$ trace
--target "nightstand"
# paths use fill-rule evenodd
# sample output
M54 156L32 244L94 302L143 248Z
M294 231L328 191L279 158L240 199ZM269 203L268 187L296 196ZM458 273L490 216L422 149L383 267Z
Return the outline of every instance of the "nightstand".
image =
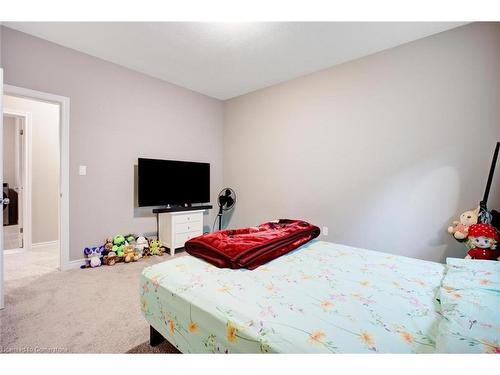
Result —
M158 237L162 244L170 249L170 254L172 257L175 253L175 249L183 248L186 242L192 238L199 236L203 234L203 211L206 209L212 208L212 206L202 206L198 207L190 207L188 211L186 208L170 209L156 209L152 211L158 215Z

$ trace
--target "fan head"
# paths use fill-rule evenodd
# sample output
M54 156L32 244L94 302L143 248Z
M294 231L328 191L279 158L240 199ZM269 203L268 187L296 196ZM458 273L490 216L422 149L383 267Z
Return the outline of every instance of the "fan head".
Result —
M234 205L236 201L236 195L233 189L229 188L225 188L223 189L222 189L218 196L218 205L225 211L230 210Z

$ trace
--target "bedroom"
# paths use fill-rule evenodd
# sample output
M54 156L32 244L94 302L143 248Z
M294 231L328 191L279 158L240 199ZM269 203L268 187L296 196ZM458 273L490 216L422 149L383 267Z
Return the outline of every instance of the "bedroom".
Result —
M468 249L446 230L461 213L475 209L483 198L495 146L500 139L500 51L500 24L496 22L369 22L137 23L19 22L2 20L0 39L4 94L54 102L61 105L61 137L60 270L10 281L1 284L6 306L0 311L2 351L52 351L69 353L246 352L306 353L311 352L359 353L484 352L498 350L498 334L482 332L471 347L454 346L434 325L445 327L442 308L434 307L440 287L463 288L446 284L455 258L464 258ZM272 224L243 233L254 241L272 231L280 246L265 248L264 258L232 259L225 269L211 265L228 259L208 251L207 243L196 244L192 237L230 243L230 239L209 237L218 230L219 193L229 188L234 202L221 216L221 229L251 228L278 219L299 219L316 226L308 232L299 224L284 234ZM137 246L145 238L152 255L108 266L110 249L117 260L125 260L125 250ZM499 170L493 176L487 202L489 212L500 207ZM208 164L208 179L200 175L192 163L176 168L178 161ZM141 159L162 161L148 175ZM380 304L402 308L396 317ZM3 265L8 273L11 255L3 255ZM311 315L299 324L301 308ZM169 295L182 295L184 302L169 299ZM490 268L479 271L497 273L493 260ZM258 332L265 332L270 341L261 341ZM45 260L33 251L23 255ZM289 293L285 282L298 286ZM157 201L140 202L156 194ZM79 268L93 262L101 267ZM472 259L463 264L483 264ZM199 196L177 197L188 192Z

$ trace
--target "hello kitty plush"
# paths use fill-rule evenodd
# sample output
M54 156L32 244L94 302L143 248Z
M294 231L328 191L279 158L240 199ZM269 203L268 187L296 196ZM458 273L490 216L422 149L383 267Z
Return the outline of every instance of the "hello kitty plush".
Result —
M471 225L477 224L478 220L479 210L479 206L476 210L466 211L460 215L460 221L454 221L450 227L448 227L448 232L454 236L458 240L465 240L468 236L468 230Z
M489 224L484 224L475 224L470 226L468 230L468 238L471 249L467 253L466 259L500 260L500 251L496 249L496 245L499 239L499 236L496 228Z

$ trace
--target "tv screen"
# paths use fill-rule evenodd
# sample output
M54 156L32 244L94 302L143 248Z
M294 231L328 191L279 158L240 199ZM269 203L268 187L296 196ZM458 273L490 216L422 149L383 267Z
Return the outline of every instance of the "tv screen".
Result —
M138 158L138 200L139 206L177 205L182 204L205 203L210 201L210 163L205 163L181 161Z

